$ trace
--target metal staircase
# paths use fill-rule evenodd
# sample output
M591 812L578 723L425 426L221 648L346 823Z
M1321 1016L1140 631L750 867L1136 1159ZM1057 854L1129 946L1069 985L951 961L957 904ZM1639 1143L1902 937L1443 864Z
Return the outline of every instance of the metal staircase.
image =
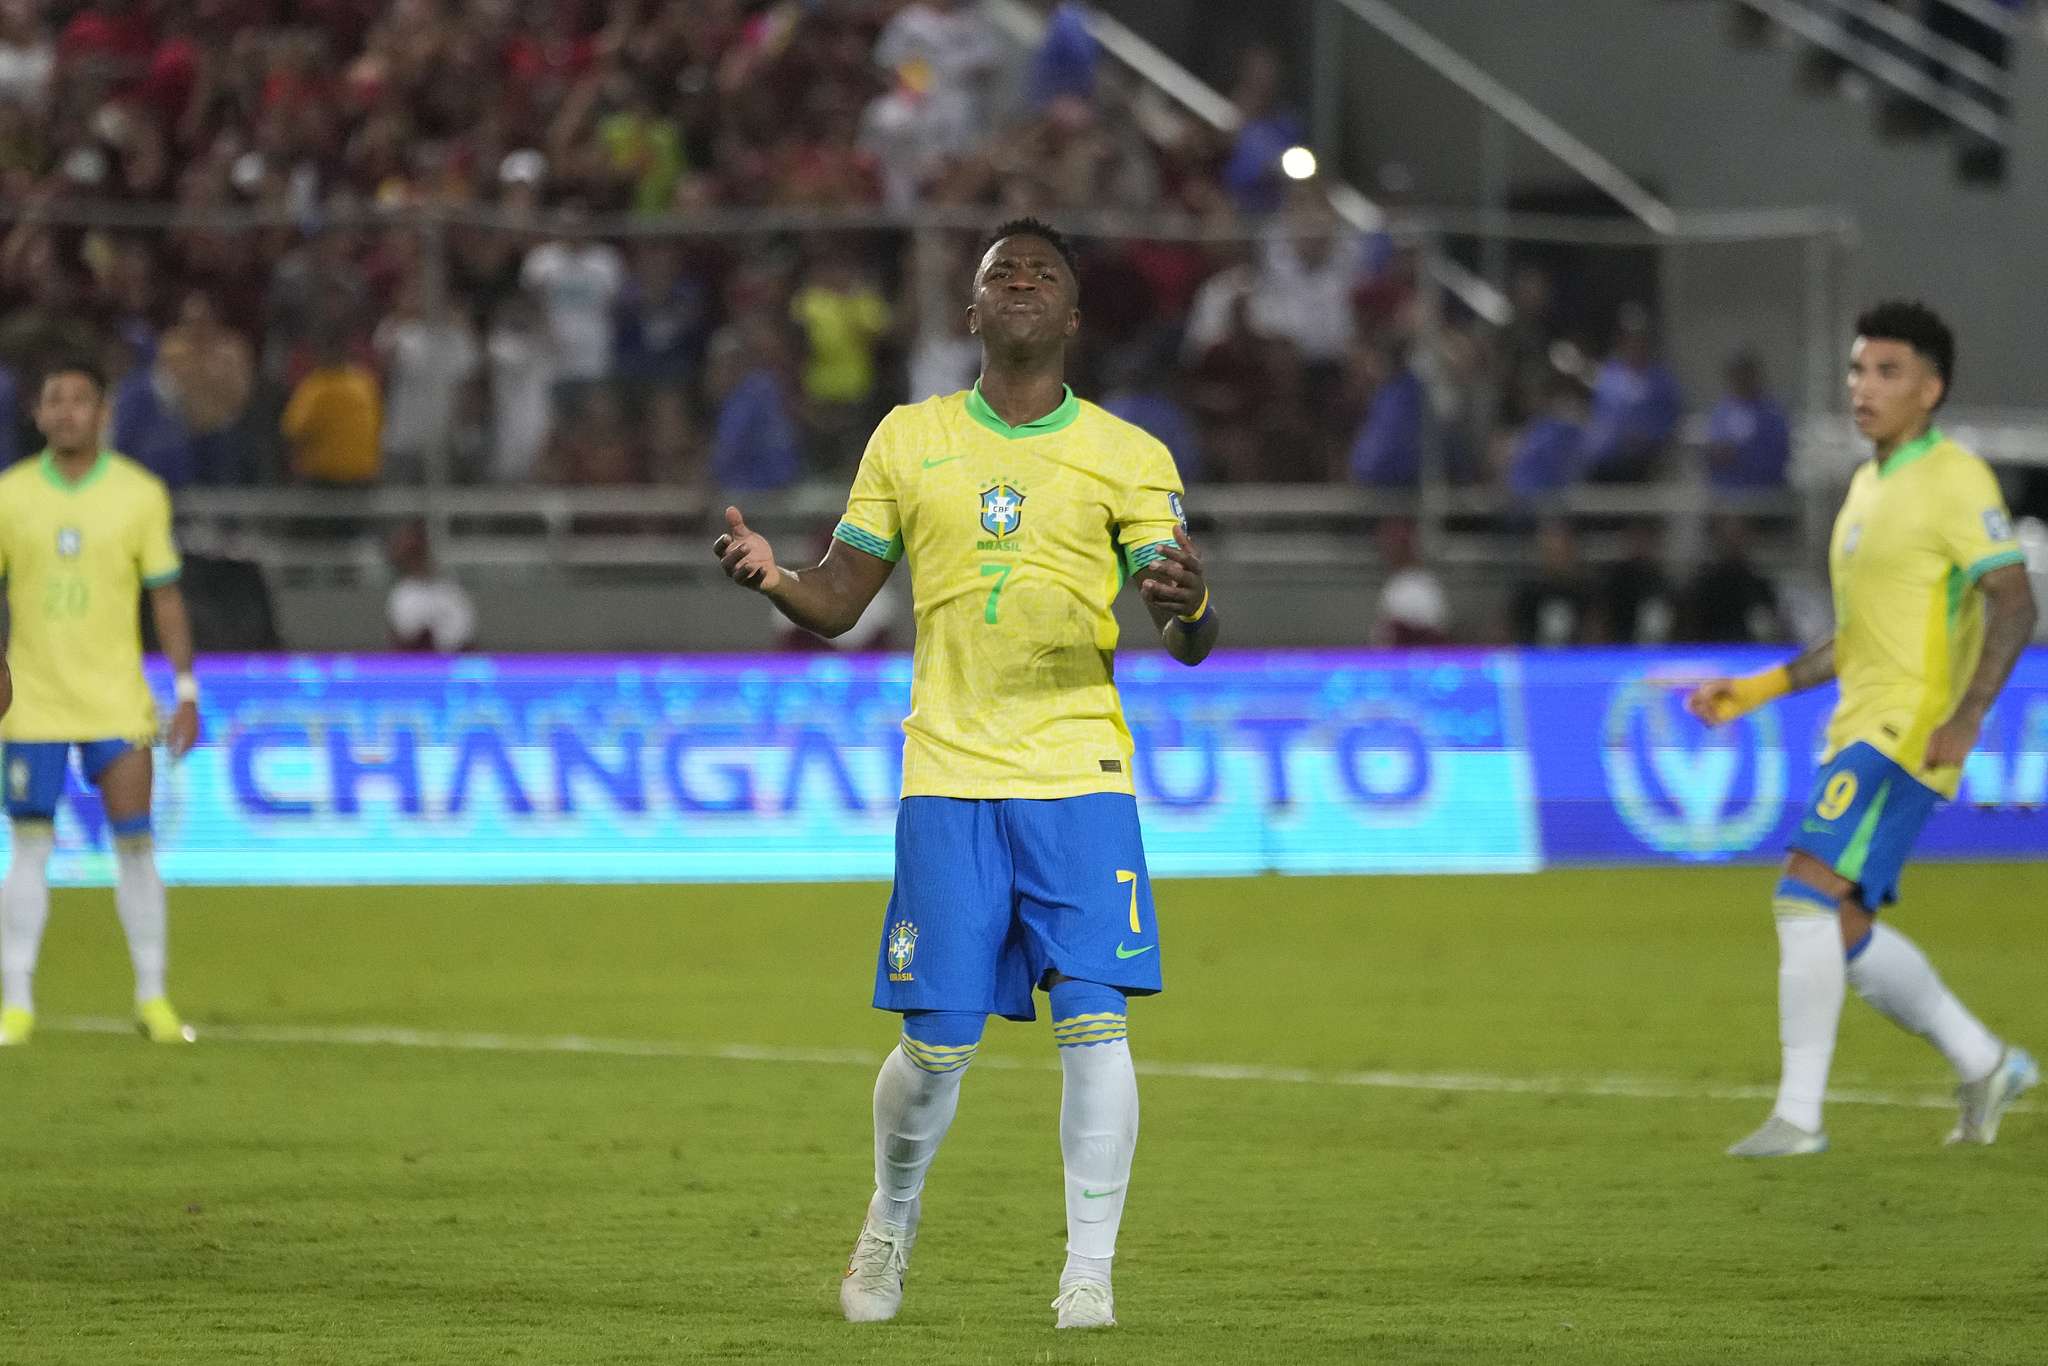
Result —
M1957 176L1964 182L1991 185L2002 183L2010 134L2010 67L2024 24L2022 0L1731 0L1731 35L1743 46L1767 47L1779 36L1805 48L1801 74L1807 87L1819 93L1873 97L1879 134L1888 138L1947 137L1953 141Z

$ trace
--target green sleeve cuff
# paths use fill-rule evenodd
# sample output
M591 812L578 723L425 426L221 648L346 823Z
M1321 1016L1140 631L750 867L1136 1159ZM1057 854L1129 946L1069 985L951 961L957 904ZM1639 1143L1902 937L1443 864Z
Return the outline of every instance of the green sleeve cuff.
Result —
M1965 578L1968 583L1974 584L1986 574L1996 569L2013 564L2024 564L2025 558L2023 551L2016 548L1996 552L1979 560L1965 570Z
M904 552L903 540L900 533L887 541L867 530L842 519L833 532L834 538L863 552L892 563L901 559Z
M142 581L144 586L152 589L168 585L177 582L181 576L182 570L181 566L167 571L161 574L150 576L144 576Z
M1128 561L1131 573L1136 573L1163 558L1163 552L1165 548L1174 544L1173 540L1164 540L1131 548L1128 552Z

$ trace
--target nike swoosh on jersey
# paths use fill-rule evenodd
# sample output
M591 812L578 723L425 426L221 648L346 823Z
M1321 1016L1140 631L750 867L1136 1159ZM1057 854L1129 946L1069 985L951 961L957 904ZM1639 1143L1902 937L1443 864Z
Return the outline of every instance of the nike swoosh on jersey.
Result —
M926 457L923 462L923 468L928 469L960 459L965 458L965 453L934 460Z
M1811 833L1829 833L1831 828L1828 824L1808 819L1802 823L1802 832Z
M1116 950L1116 955L1121 959L1128 959L1151 951L1157 946L1146 946L1132 950L1127 950L1120 942Z

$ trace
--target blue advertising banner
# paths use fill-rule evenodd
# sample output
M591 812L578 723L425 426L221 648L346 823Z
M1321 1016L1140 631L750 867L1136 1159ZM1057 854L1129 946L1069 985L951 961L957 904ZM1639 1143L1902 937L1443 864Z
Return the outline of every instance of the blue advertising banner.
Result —
M156 830L165 877L186 884L825 879L889 877L910 664L905 656L462 658L257 656L203 662L205 744L179 764L158 763ZM1192 671L1154 652L1124 656L1118 678L1137 748L1133 771L1156 875L1532 870L1546 864L1775 858L1799 813L1814 771L1832 690L1786 700L1711 733L1679 707L1679 679L1761 667L1784 652L1224 652ZM2036 857L2047 851L2048 652L2024 660L1969 765L1962 800L1937 812L1920 847L1930 857ZM97 797L74 771L59 813L55 882L102 885L112 879L111 841ZM153 667L151 684L168 699L169 676Z
M1726 727L1710 730L1683 712L1683 680L1751 672L1785 660L1785 650L1725 649L1695 651L1579 651L1524 654L1521 692L1538 792L1545 863L1629 863L1777 857L1801 819L1826 741L1827 724L1837 697L1832 685L1776 702ZM1938 807L1917 847L1922 856L1937 858L2037 858L2048 854L2048 689L2048 651L2035 650L2020 661L1967 765L1958 801Z

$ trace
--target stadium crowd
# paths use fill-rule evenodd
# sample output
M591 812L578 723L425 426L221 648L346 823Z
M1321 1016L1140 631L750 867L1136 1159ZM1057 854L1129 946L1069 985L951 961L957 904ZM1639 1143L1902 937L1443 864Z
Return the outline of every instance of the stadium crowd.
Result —
M1499 482L1524 501L1579 480L1644 480L1665 471L1683 405L1643 307L1622 308L1605 362L1572 364L1551 277L1528 266L1514 280L1515 321L1498 331L1460 318L1422 345L1415 249L1343 224L1314 183L1287 180L1280 155L1304 137L1272 52L1247 52L1233 95L1244 122L1229 138L1146 97L1101 59L1077 5L1046 6L1044 41L1028 51L977 7L954 0L616 0L605 6L573 0L8 0L0 9L0 196L14 211L0 255L0 384L16 418L0 435L0 459L35 449L21 389L51 352L102 355L119 386L109 441L177 484L417 482L438 455L457 481L572 484L701 483L740 491L848 476L870 425L888 405L971 384L977 356L961 317L922 318L914 244L904 232L596 236L604 224L681 223L708 209L987 206L993 215L1108 209L1136 224L1170 214L1237 237L1198 241L1102 237L1083 242L1084 315L1075 387L1163 438L1189 481L1415 483L1434 444L1454 480ZM1787 451L1786 423L1752 363L1738 361L1708 427L1717 483L1780 483ZM95 200L176 206L161 230L80 228L56 210ZM449 216L437 257L405 209ZM974 244L957 238L944 269L963 289ZM265 225L237 229L222 214L252 208Z

